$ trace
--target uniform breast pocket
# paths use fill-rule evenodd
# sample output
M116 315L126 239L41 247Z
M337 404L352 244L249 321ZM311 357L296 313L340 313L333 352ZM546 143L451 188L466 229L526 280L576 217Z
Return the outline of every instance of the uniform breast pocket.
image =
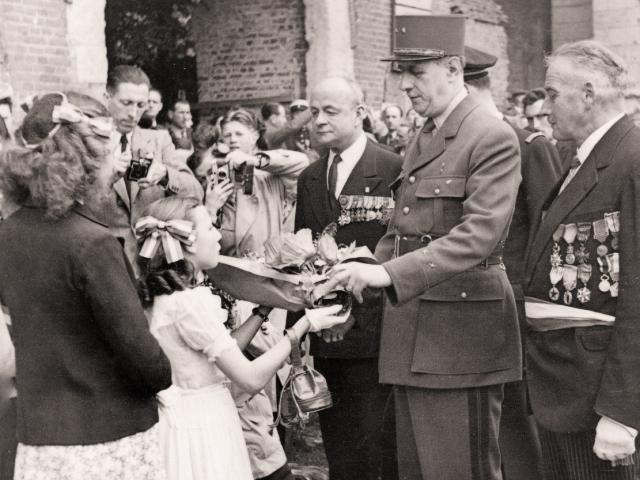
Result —
M506 342L509 307L504 283L496 272L490 270L464 272L453 279L428 290L419 299L416 338L411 370L418 373L445 374L469 374L495 371L507 368Z
M462 214L462 204L465 196L466 176L443 176L441 177L430 177L421 179L416 191L417 209L422 210L433 217L433 226L431 231L442 234L447 232L460 221Z

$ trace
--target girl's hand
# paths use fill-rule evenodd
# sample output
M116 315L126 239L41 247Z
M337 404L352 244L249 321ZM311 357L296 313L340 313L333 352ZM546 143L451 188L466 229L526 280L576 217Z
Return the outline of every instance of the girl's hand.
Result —
M307 320L309 321L311 332L318 332L346 322L350 315L350 310L340 313L342 309L342 305L331 305L331 306L305 310Z
M227 179L219 183L211 183L206 193L205 206L211 215L214 216L217 214L218 210L222 208L229 198L233 191L233 184Z

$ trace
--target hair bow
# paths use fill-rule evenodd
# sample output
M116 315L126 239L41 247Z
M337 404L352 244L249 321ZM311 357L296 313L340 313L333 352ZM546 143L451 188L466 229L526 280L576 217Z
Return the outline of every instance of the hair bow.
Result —
M53 107L51 117L51 121L55 124L44 139L35 144L28 144L23 137L23 142L26 147L32 149L36 148L45 140L53 137L63 124L79 123L85 120L93 133L104 138L110 138L113 128L113 119L109 117L100 117L92 118L87 116L77 107L69 102L65 94L61 92L56 93L62 97L62 103Z
M165 257L168 263L173 263L183 259L184 257L181 244L191 245L195 242L196 236L193 223L186 220L170 220L166 222L162 221L150 216L142 218L136 222L135 229L136 237L145 239L138 255L147 259L151 259L155 256L161 241Z

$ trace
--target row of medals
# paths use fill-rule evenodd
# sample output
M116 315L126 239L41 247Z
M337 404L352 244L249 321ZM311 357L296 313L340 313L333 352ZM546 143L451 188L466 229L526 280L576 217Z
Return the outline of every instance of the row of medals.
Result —
M598 269L600 273L600 281L598 285L598 290L603 293L608 293L613 297L618 297L619 261L619 255L617 251L619 246L618 234L620 226L620 212L604 213L604 218L591 222L584 222L559 225L553 235L554 242L550 258L551 268L549 276L552 287L549 291L549 298L553 301L559 300L560 292L556 285L562 280L565 291L563 298L564 304L569 305L573 302L574 292L577 287L576 298L582 304L587 304L591 299L591 292L587 285L593 273L593 266L589 263L590 255L585 245L591 236L599 243L596 249ZM561 238L568 245L563 260L560 243ZM607 247L606 242L611 237L610 246L612 251ZM574 243L578 242L577 251ZM582 283L578 289L578 281Z
M363 222L377 220L384 224L388 223L390 214L394 207L394 200L390 197L356 195L340 195L338 199L340 206L341 212L337 222L341 225L346 225L355 222Z

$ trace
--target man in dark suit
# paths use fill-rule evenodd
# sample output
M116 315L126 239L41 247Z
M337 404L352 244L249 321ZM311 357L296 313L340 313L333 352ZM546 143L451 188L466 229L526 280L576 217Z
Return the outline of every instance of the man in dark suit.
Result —
M521 169L522 180L518 192L514 212L504 250L504 262L515 296L521 333L525 331L526 327L522 281L526 248L531 234L537 224L544 201L561 175L561 162L557 151L541 131L533 133L510 124L518 136L521 152ZM527 403L526 387L524 381L505 383L499 439L504 480L538 480L542 479L541 450L536 425ZM496 56L465 46L464 80L470 93L490 112L501 120L504 116L498 109L492 97L489 70L498 61Z
M520 163L517 137L508 124L486 112L466 91L463 84L464 16L397 17L394 55L389 60L398 62L394 70L402 75L400 86L410 98L414 109L428 120L407 149L401 174L392 187L396 193L395 209L387 231L375 250L381 266L353 262L334 268L334 282L342 283L358 297L363 287L386 288L388 299L384 314L379 365L381 382L394 384L399 470L402 479L437 479L442 480L501 479L498 434L504 383L521 380L521 348L514 296L502 263L502 253L520 182Z
M529 247L524 276L527 316L530 327L527 337L527 380L532 406L539 428L547 480L574 478L623 479L638 478L640 472L635 440L640 424L640 324L637 302L640 294L640 131L624 113L625 66L621 58L594 40L562 45L549 59L545 85L548 95L554 137L559 140L574 139L579 146L572 166L550 195L545 205L545 211ZM577 312L580 323L565 320L569 314L575 318Z
M313 88L311 99L312 127L318 142L330 152L306 169L299 177L295 229L310 228L316 236L332 223L338 223L336 238L337 244L349 244L355 241L357 245L369 247L372 251L386 230L386 217L380 213L392 206L390 184L400 172L401 158L368 140L362 128L362 120L365 114L362 92L355 83L341 78L328 78ZM371 480L382 478L392 480L397 477L392 395L390 386L379 384L377 367L382 311L382 298L379 293L370 295L364 303L353 306L352 315L346 324L323 332L322 340L312 336L311 346L316 368L326 377L334 398L334 407L320 412L320 423L332 480L362 479Z

